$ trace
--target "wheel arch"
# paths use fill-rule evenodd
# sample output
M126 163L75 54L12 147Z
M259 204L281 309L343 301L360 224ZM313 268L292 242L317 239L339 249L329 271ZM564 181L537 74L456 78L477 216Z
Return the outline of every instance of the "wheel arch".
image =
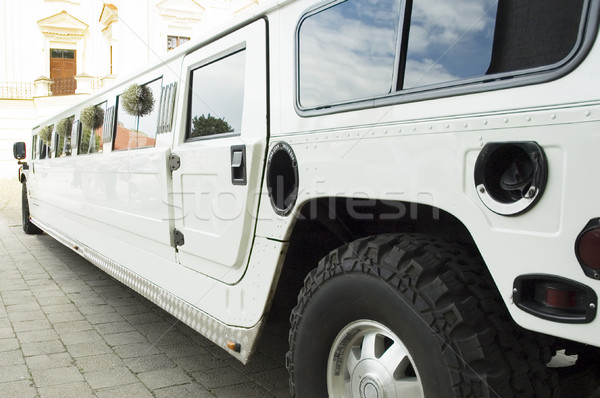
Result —
M479 254L475 241L464 224L452 214L440 208L414 202L363 199L351 197L321 197L309 200L301 205L288 239L289 244L280 272L280 276L272 298L270 311L281 312L285 317L296 303L296 298L302 287L307 274L318 265L318 262L336 248L360 238L386 233L420 233L455 241Z

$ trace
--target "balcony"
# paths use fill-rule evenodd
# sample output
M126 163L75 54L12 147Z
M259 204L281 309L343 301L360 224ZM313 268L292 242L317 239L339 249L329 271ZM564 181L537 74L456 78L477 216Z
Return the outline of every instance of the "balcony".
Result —
M77 81L72 77L70 78L59 78L53 79L53 83L51 85L51 96L70 95L75 94L77 86Z
M33 97L57 96L71 95L76 94L77 82L74 78L54 79L52 80L41 76L41 82L48 82L42 87L42 91L38 91L37 82L22 82L0 81L0 99L17 100L25 99L28 100L35 98ZM103 87L103 78L98 76L91 77L91 87L92 91L97 91Z
M0 99L33 99L34 85L32 82L8 82L4 81L0 83Z

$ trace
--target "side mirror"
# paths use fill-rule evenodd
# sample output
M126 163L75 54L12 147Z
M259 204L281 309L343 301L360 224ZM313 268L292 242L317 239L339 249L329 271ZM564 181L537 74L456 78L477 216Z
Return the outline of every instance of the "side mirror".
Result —
M13 154L16 160L21 160L25 159L26 155L26 144L23 142L15 142L13 146Z

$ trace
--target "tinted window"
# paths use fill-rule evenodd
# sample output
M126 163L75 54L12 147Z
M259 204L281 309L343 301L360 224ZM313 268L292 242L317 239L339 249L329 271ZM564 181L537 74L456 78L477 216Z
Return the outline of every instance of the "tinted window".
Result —
M82 110L80 114L80 119L82 126L82 131L78 147L78 154L88 154L102 152L103 147L102 143L104 116L106 109L106 101L95 106L91 106Z
M118 102L117 121L117 127L114 142L114 150L122 150L155 146L158 123L159 106L162 84L162 78L141 86L149 88L152 93L153 103L153 107L151 112L142 116L128 113L122 105L121 96L119 96Z
M71 143L72 127L74 116L70 116L72 117L62 119L58 122L56 126L55 143L55 157L62 157L71 155Z
M33 160L37 159L38 147L37 149L38 140L38 136L36 135L33 136L32 147L32 160Z
M299 40L299 50L300 104L304 107L314 107L324 104L360 99L390 93L394 87L394 75L399 32L401 0L357 0L341 2L332 7L316 13L303 21L300 27Z
M188 131L187 138L189 139L227 133L240 133L243 110L245 65L245 51L240 51L219 60L196 69L191 72L190 96L190 108L188 122Z
M331 2L322 8L309 12L299 25L298 42L298 103L303 108L316 108L384 96L393 92L435 85L447 86L477 82L495 81L506 76L492 76L499 74L524 74L537 67L555 68L572 55L581 35L582 16L585 12L583 0L460 0L345 0Z
M40 129L38 135L40 143L40 159L51 158L51 142L54 129L54 125L49 126L45 126Z
M450 2L446 0L422 0L413 2L410 24L403 89L486 75L490 64L497 7L497 0L456 0Z

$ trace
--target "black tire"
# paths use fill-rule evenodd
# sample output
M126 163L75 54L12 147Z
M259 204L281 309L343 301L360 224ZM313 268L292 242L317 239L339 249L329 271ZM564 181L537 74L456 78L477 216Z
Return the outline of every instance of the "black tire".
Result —
M369 237L355 241L332 252L307 276L296 307L292 310L287 361L292 395L296 397L327 397L327 363L334 341L342 329L358 320L371 320L383 325L393 332L408 350L420 379L425 397L556 397L556 378L545 365L551 359L551 352L543 337L519 328L511 321L504 305L479 256L454 243L416 234L390 234ZM338 358L337 348L332 357Z
M27 194L27 189L26 182L22 182L22 225L23 231L27 234L39 234L43 232L43 231L31 222L29 210L29 206Z

